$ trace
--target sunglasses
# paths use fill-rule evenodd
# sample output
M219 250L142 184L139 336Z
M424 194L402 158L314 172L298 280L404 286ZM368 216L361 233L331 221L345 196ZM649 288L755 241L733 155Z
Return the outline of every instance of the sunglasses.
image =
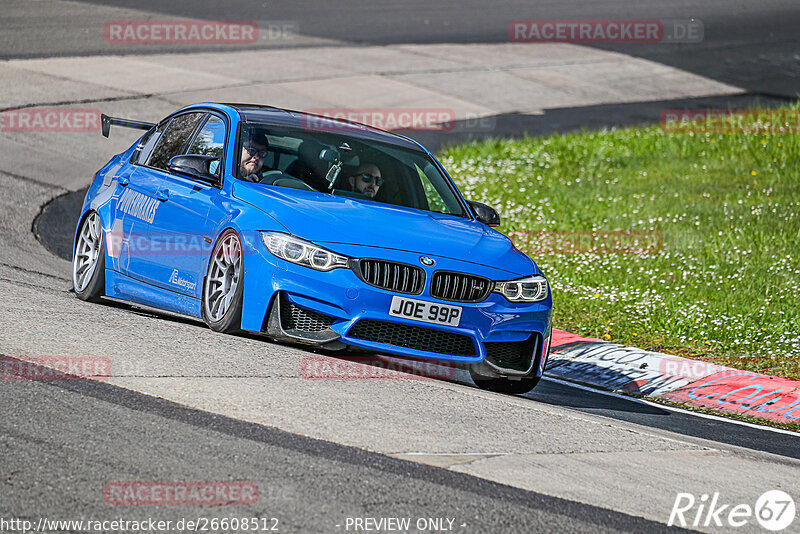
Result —
M250 146L244 145L243 148L252 156L263 159L267 153L267 149L258 149Z
M384 182L384 180L382 177L373 175L366 173L361 173L356 175L358 177L362 179L365 183L370 183L374 182L377 186L381 186Z

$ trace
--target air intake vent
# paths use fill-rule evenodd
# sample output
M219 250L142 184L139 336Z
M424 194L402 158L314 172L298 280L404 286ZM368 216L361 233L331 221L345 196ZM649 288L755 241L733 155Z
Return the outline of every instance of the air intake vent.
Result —
M459 273L446 271L438 271L434 273L431 286L431 296L444 300L463 302L479 302L485 300L491 291L493 282L485 278L463 273Z
M498 368L521 372L527 371L531 366L531 362L538 349L540 336L534 333L528 340L516 342L484 342L484 346L486 350L486 359Z
M280 311L281 317L281 325L287 331L312 332L320 332L329 328L335 321L333 317L317 312L299 307L283 298Z
M420 294L424 286L425 276L424 272L421 268L407 264L371 259L360 259L359 264L361 278L368 284L394 292L412 294Z
M474 356L476 352L474 343L470 337L460 334L447 332L430 328L374 320L362 319L348 331L348 336L374 342L423 351L445 354L465 356Z

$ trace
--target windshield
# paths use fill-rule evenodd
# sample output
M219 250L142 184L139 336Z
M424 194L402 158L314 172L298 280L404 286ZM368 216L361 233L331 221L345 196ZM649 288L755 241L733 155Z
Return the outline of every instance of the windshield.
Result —
M304 129L253 123L247 123L241 130L239 143L241 160L237 178L265 185L309 190L458 216L465 216L463 208L450 184L426 153L372 141L367 141L336 132L317 132Z

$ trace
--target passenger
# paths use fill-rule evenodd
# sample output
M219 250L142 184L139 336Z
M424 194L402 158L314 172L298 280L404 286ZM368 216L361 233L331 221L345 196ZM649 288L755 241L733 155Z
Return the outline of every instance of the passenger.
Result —
M252 132L246 137L243 135L244 140L241 152L241 157L239 173L239 178L246 181L255 182L259 182L262 178L262 171L265 157L267 153L268 141L265 132Z
M365 163L357 168L355 173L348 178L348 182L352 191L363 194L374 199L384 181L381 175L381 171L375 164Z

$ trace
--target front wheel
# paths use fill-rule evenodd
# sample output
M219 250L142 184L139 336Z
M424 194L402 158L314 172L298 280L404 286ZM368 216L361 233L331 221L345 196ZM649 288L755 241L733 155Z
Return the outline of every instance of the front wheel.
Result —
M499 393L519 395L527 393L534 389L539 382L541 377L524 377L518 380L513 380L503 377L489 377L476 373L472 370L470 370L471 377L476 385L482 389Z
M96 302L103 296L105 288L105 248L101 221L99 215L92 210L84 220L80 228L73 255L73 286L76 296L84 301Z
M202 305L202 316L207 325L212 329L219 332L232 333L240 331L242 307L243 281L243 270L242 247L238 234L233 230L226 230L217 242L210 259L204 286Z

